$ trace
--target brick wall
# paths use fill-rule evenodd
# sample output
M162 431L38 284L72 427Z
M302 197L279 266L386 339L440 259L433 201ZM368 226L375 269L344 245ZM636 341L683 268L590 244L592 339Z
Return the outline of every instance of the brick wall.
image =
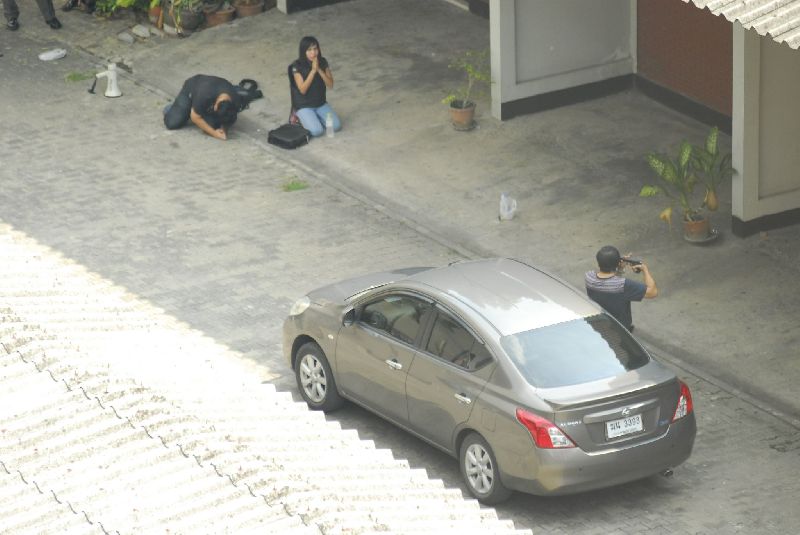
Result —
M727 116L731 116L732 84L732 24L723 18L712 15L708 10L701 10L681 0L638 0L637 7L638 74L648 80L698 102Z

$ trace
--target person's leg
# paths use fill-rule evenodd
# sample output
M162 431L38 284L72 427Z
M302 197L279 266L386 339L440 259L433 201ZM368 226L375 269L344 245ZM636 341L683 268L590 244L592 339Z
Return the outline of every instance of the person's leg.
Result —
M164 123L167 129L173 130L183 127L189 120L191 109L191 101L189 98L188 91L182 90L171 104L164 108Z
M60 23L56 17L55 11L52 0L37 0L37 4L44 19L53 29L57 29L61 27Z
M19 11L18 6L15 0L2 0L4 16L7 22L8 29L12 30L16 30L18 26Z
M303 127L310 132L311 136L318 137L324 134L324 126L319 119L313 108L300 108L296 113Z
M328 113L330 113L332 117L333 121L334 131L338 131L341 130L341 122L338 116L332 108L328 102L322 106L314 110L322 125L326 125L327 117Z

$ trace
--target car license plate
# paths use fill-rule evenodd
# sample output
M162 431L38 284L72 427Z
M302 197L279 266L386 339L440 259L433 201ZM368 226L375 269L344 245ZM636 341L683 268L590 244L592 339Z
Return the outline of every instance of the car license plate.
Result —
M606 422L606 431L607 439L617 438L618 437L643 431L643 427L642 423L641 414L637 414L629 417Z

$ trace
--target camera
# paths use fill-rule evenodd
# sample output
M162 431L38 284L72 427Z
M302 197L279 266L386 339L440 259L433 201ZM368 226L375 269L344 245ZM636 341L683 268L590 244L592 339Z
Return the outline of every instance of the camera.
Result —
M629 257L622 257L621 260L626 263L632 266L637 266L642 264L642 260L637 258Z

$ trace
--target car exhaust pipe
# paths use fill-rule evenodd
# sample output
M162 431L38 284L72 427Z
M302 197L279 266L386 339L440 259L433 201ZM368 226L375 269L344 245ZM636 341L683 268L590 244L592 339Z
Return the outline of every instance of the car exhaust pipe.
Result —
M660 475L666 478L672 477L673 475L673 471L671 468L667 468L660 472Z

